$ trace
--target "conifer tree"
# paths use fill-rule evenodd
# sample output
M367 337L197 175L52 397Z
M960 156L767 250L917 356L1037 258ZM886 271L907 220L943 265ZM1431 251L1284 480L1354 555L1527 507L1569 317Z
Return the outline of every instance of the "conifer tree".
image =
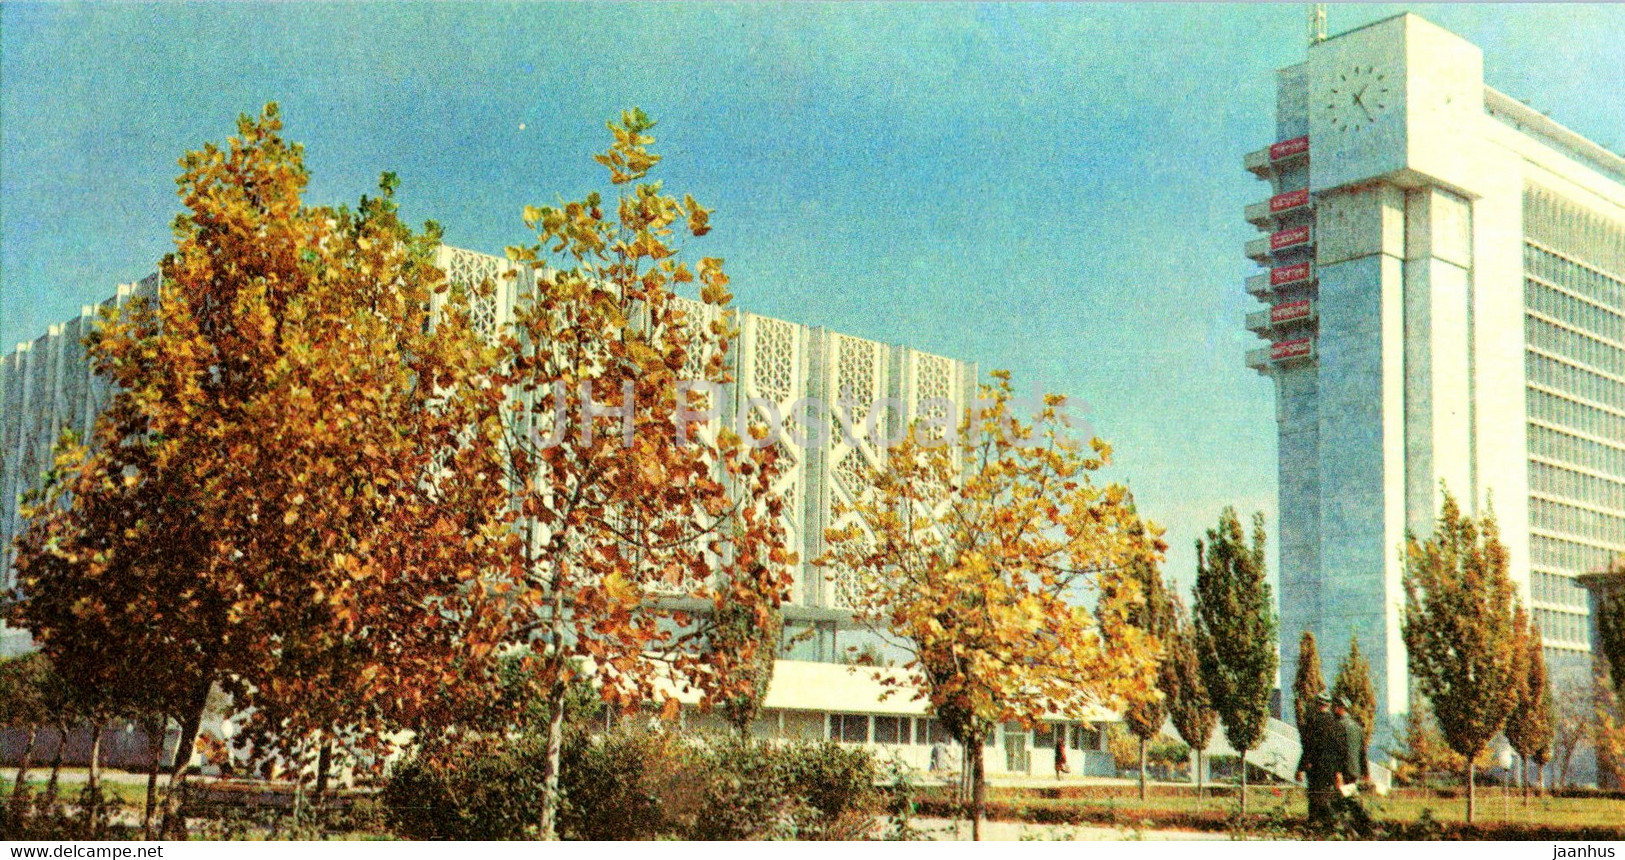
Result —
M1517 623L1522 632L1521 641L1526 653L1524 663L1525 671L1519 691L1519 700L1508 718L1504 731L1510 745L1521 760L1520 776L1525 804L1529 796L1529 763L1534 762L1541 768L1549 757L1554 737L1551 689L1547 674L1540 633L1521 606L1517 609Z
M1322 673L1316 640L1312 632L1304 630L1300 638L1296 675L1293 684L1293 702L1297 728L1301 737L1306 730L1309 717L1314 713L1316 699L1326 688Z
M1165 647L1175 630L1176 618L1172 595L1163 581L1154 556L1146 555L1134 559L1127 567L1127 576L1114 587L1132 587L1142 596L1129 610L1128 623L1153 641L1165 644L1158 671L1157 688L1162 695L1144 697L1133 702L1124 712L1124 723L1138 742L1138 766L1140 799L1146 799L1148 792L1148 745L1160 732L1168 717L1168 704L1172 693L1170 687L1178 682ZM1104 600L1103 605L1112 605L1119 601Z
M1164 681L1171 721L1181 738L1195 754L1195 774L1198 797L1202 794L1203 753L1210 744L1217 716L1211 705L1203 682L1194 626L1182 604L1175 598L1173 602L1176 619L1173 632L1165 644Z
M1362 726L1364 744L1370 744L1376 711L1376 695L1371 679L1370 666L1359 649L1357 636L1351 636L1349 650L1339 666L1332 693L1334 698L1347 703L1349 712Z
M1228 506L1222 513L1218 527L1207 531L1206 541L1197 541L1198 564L1194 611L1197 646L1204 682L1229 742L1241 757L1241 812L1247 812L1246 753L1261 744L1269 716L1269 700L1273 689L1278 660L1275 617L1270 590L1266 581L1265 535L1263 513L1254 514L1250 545L1234 509Z

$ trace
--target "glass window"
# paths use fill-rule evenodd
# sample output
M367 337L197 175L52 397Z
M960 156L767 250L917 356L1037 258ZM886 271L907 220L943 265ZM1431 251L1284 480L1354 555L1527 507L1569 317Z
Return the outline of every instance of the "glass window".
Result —
M831 732L832 738L843 742L854 743L864 743L869 741L869 715L855 714L831 714Z
M899 744L909 742L907 723L908 718L887 716L875 716L873 720L873 742L884 744Z

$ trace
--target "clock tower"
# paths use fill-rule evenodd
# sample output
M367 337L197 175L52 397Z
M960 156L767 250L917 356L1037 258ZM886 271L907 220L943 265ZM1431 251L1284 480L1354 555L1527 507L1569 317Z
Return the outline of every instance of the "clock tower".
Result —
M1493 488L1520 499L1525 487L1479 467L1474 387L1517 354L1483 355L1475 343L1475 325L1496 330L1518 325L1517 282L1495 300L1475 295L1475 206L1496 191L1494 163L1475 130L1485 111L1481 52L1470 43L1414 15L1404 14L1310 45L1306 62L1278 73L1277 143L1248 159L1248 168L1271 183L1271 201L1303 198L1302 208L1249 206L1249 218L1272 237L1249 246L1249 254L1267 269L1248 286L1271 310L1249 317L1249 327L1272 342L1248 361L1277 384L1280 466L1280 631L1283 673L1294 671L1299 635L1314 632L1331 671L1354 637L1372 664L1381 722L1408 709L1408 679L1398 613L1403 601L1400 554L1408 531L1425 536L1432 528L1443 486L1471 513L1481 513ZM1276 237L1303 230L1308 243L1277 247ZM1512 549L1514 558L1527 558L1527 541ZM1518 504L1496 508L1522 514Z

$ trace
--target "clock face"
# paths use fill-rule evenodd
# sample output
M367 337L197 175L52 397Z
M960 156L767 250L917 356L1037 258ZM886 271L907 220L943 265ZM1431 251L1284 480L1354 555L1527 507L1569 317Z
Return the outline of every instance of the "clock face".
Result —
M1385 71L1373 65L1355 65L1338 74L1328 90L1323 109L1332 129L1339 132L1356 131L1372 126L1397 101L1391 79Z

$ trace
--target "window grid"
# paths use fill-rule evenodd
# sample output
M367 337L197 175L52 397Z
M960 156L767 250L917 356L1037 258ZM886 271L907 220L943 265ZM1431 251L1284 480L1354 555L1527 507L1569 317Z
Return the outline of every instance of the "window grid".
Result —
M1625 307L1625 281L1530 240L1525 243L1526 362L1529 458L1531 597L1534 618L1549 648L1588 651L1587 603L1585 593L1571 581L1574 574L1604 567L1625 545ZM1567 207L1533 206L1525 214L1565 237L1574 220Z

